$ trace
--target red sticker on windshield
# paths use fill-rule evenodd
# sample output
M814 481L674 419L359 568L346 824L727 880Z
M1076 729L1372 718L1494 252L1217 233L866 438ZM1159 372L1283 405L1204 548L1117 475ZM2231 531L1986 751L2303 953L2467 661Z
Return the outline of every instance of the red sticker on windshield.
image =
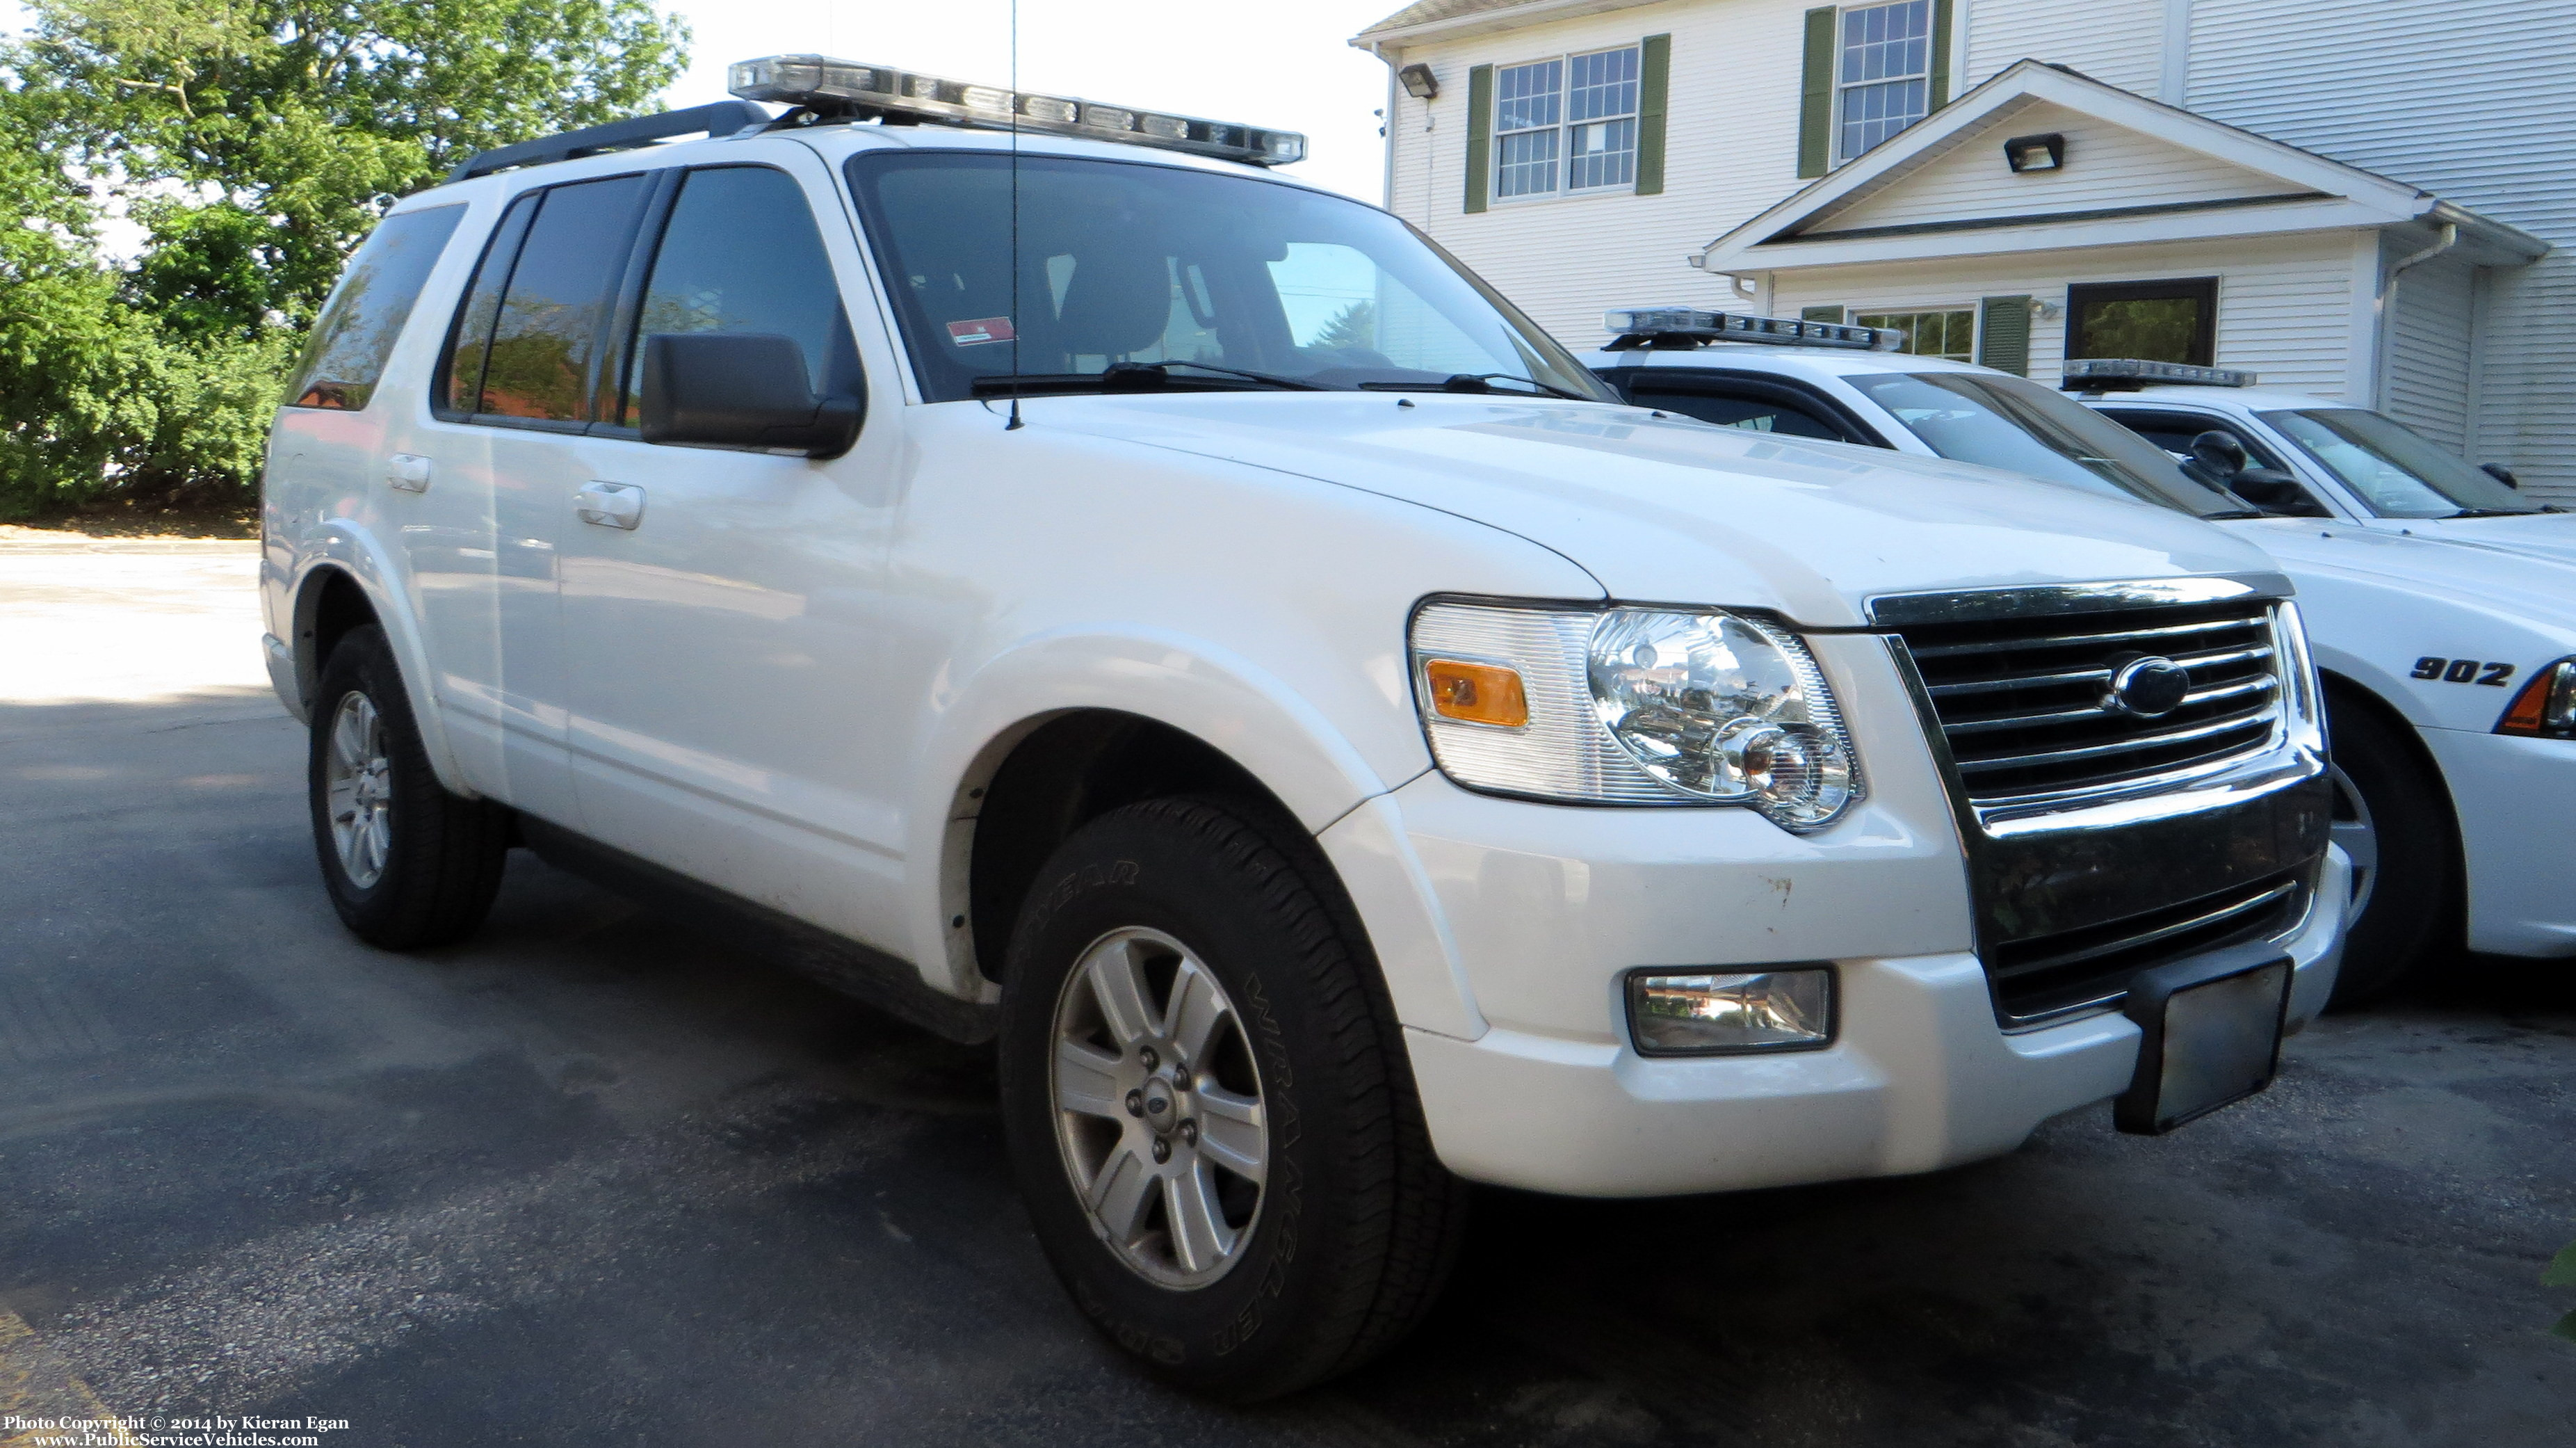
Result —
M1015 340L1015 332L1008 318L997 317L984 319L949 322L946 327L954 345L965 346Z

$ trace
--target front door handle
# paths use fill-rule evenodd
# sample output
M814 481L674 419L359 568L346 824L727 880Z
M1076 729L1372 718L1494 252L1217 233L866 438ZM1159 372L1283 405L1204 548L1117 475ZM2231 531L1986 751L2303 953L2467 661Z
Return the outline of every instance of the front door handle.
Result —
M583 522L632 531L640 524L645 504L645 491L637 485L594 480L578 490L573 501Z

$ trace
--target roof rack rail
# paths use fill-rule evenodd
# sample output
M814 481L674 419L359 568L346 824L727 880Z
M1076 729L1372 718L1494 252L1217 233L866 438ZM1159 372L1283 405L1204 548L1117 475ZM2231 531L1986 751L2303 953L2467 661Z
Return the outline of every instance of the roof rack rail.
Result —
M450 171L448 182L462 181L514 167L544 164L634 147L684 136L723 137L770 124L772 117L761 107L745 100L729 100L577 130L480 152Z

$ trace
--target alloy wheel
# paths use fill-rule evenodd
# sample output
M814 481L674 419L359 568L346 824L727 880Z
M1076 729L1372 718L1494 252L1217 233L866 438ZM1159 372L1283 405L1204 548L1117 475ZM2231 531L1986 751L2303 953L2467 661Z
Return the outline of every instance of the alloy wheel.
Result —
M2379 874L2377 835L2370 809L2349 775L2339 765L2331 768L2333 799L2330 818L2330 840L2344 850L2352 865L2352 893L2347 919L2358 919L2368 906Z
M342 697L331 724L325 767L326 800L331 833L339 864L350 885L360 890L372 889L382 877L391 850L392 780L381 715L367 694L353 690Z
M1223 1277L1243 1256L1260 1213L1271 1149L1261 1079L1239 1012L1219 980L1187 946L1161 931L1130 927L1106 933L1083 952L1059 993L1048 1082L1063 1164L1094 1231L1129 1269L1161 1287L1184 1290L1204 1287Z

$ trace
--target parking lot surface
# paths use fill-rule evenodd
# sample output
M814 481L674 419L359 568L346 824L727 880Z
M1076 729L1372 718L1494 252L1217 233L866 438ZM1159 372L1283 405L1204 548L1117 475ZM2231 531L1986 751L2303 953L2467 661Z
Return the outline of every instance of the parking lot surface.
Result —
M2576 1345L2544 1333L2576 1296L2536 1282L2576 1229L2576 974L2469 962L2423 998L2324 1022L2293 1041L2273 1092L2160 1140L2115 1136L2103 1109L2056 1120L2014 1157L1928 1177L1710 1198L1604 1204L1487 1193L1449 1298L1413 1343L1356 1378L1258 1410L1205 1407L1142 1379L1085 1329L1036 1251L1001 1160L988 1055L939 1042L518 855L488 927L464 946L405 957L373 951L341 933L319 886L303 813L303 736L260 682L251 545L0 541L0 1409L346 1419L320 1441L343 1447L809 1444L1904 1445L2564 1445L2576 1441Z

